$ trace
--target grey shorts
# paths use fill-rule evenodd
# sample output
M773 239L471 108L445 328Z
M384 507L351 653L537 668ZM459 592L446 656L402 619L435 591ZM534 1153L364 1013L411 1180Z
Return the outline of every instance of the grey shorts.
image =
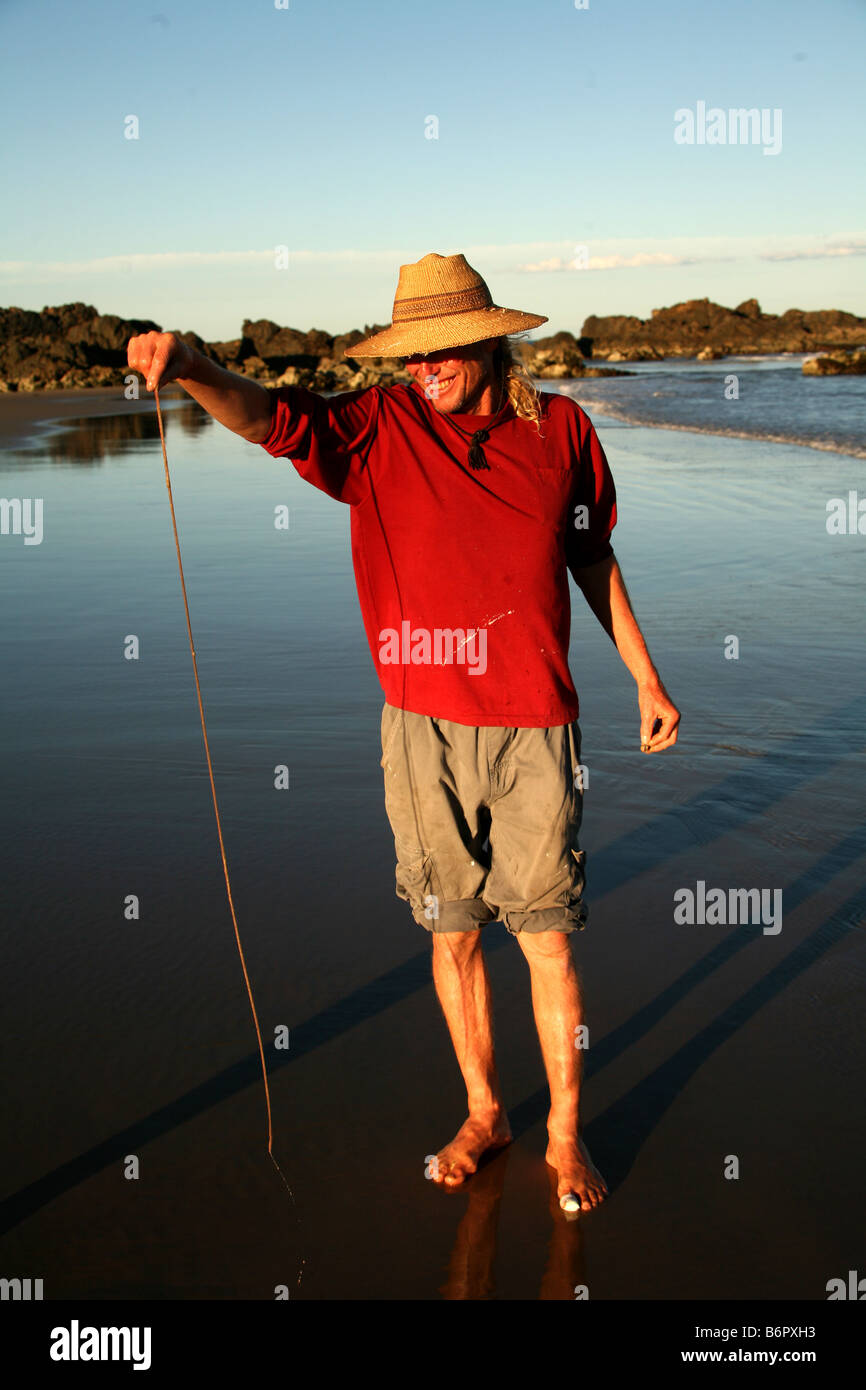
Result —
M553 728L476 727L401 710L385 703L381 724L386 809L395 839L397 895L410 903L416 921L431 932L472 931L491 921L502 921L510 933L583 930L589 912L583 901L585 855L578 843L583 794L580 773L580 730L577 722Z

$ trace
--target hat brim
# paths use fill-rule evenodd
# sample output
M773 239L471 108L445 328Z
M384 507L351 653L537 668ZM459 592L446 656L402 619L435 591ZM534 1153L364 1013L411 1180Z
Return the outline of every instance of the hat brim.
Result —
M415 354L442 351L449 348L468 345L488 339L522 332L548 322L547 317L495 306L486 309L469 311L462 314L391 326L343 350L343 356L350 358L375 357L408 357Z

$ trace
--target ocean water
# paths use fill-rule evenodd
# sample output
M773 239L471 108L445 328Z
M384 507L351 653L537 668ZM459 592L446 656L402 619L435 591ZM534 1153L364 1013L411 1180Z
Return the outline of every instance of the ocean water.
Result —
M700 432L796 444L866 458L866 376L804 377L801 367L806 355L788 354L762 357L731 357L708 363L671 359L661 362L620 364L635 375L629 377L589 379L563 384L562 389L580 401L592 415L593 410L627 422Z
M577 946L591 1028L583 1112L589 1146L612 1189L599 1211L564 1224L544 1161L545 1087L521 950L499 925L485 930L500 1070L516 1143L457 1195L424 1180L425 1161L463 1122L463 1089L431 982L429 940L394 893L393 843L385 815L378 743L381 697L362 630L349 553L349 512L185 402L166 402L167 444L194 633L235 902L271 1069L276 1151L295 1195L292 1202L268 1161L258 1055L225 896L154 415L73 421L3 455L0 496L43 499L42 543L0 536L0 868L3 882L1 1272L44 1279L46 1298L267 1299L284 1283L296 1299L561 1299L586 1282L592 1299L825 1298L825 1282L862 1263L864 872L864 536L827 534L826 500L862 485L860 456L766 441L653 429L592 411L617 482L620 518L613 541L653 657L684 718L675 750L642 758L634 682L575 590L571 652L588 774L583 834L591 919ZM698 882L782 892L783 929L674 923L673 894ZM741 1156L742 1181L724 1180L724 1156ZM289 531L273 527L278 504L290 506ZM288 1050L273 1047L278 1028L289 1028ZM278 766L289 768L288 789L274 787Z

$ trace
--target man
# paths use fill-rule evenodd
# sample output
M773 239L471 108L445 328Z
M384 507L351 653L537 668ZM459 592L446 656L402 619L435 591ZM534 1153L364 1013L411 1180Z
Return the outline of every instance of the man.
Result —
M341 393L329 399L293 386L269 389L224 370L170 334L147 333L129 341L128 364L145 375L149 389L174 379L224 426L292 463L303 478L352 507L352 547L360 604L373 659L386 697L381 724L386 807L395 837L397 891L432 937L434 981L467 1090L469 1117L432 1166L433 1180L456 1187L475 1171L483 1153L511 1142L494 1059L489 982L480 943L482 925L499 919L517 939L529 964L534 1013L551 1095L546 1159L556 1171L559 1203L566 1212L598 1206L608 1191L580 1135L583 1003L569 936L585 926L583 855L578 844L582 799L577 695L568 669L570 572L637 683L643 751L659 752L676 742L679 717L646 650L609 538L616 521L615 488L603 451L588 417L570 397L538 392L515 364L507 336L547 322L544 317L495 306L483 278L462 257L432 254L401 268L391 327L346 350L350 357L403 357L412 383Z

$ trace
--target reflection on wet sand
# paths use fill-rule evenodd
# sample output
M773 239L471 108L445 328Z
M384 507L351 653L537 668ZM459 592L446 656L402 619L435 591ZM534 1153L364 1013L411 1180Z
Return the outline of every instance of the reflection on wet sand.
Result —
M467 1201L466 1209L458 1227L449 1263L448 1278L440 1290L444 1299L455 1301L488 1301L495 1297L493 1269L495 1259L499 1215L505 1176L511 1151L509 1146L486 1161L482 1159L476 1172L461 1187ZM443 1194L457 1195L443 1187Z
M131 446L160 440L155 406L149 402L130 403L125 410L120 402L117 414L89 417L69 416L55 423L50 431L40 430L34 438L10 451L22 458L37 457L42 464L47 457L50 461L91 466L102 464L107 458L120 455ZM168 400L162 404L167 436L178 427L187 437L196 437L214 424L212 418L196 402L188 399Z
M571 1301L587 1298L588 1283L585 1270L580 1213L566 1214L560 1209L557 1191L558 1177L557 1172L547 1164L548 1206L551 1219L551 1237L548 1249L546 1266L540 1283L538 1297L540 1301Z
M439 1291L444 1299L451 1301L491 1301L496 1299L494 1268L496 1259L499 1218L505 1178L512 1148L508 1147L481 1163L477 1172L463 1184L460 1191L468 1203L457 1230L449 1264L448 1278ZM573 1301L586 1287L579 1214L569 1218L560 1210L557 1192L558 1179L555 1170L546 1165L551 1232L546 1264L539 1286L538 1299L545 1301ZM450 1200L459 1194L442 1188Z

